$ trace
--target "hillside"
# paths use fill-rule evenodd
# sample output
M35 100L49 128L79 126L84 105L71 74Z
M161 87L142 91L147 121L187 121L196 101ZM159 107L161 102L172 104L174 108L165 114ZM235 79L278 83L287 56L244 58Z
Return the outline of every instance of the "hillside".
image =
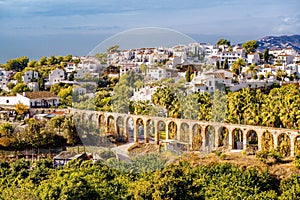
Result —
M292 35L290 36L285 35L281 36L267 36L257 40L257 41L259 45L258 50L260 51L264 51L264 49L274 47L284 48L287 47L293 47L299 54L300 52L300 35Z

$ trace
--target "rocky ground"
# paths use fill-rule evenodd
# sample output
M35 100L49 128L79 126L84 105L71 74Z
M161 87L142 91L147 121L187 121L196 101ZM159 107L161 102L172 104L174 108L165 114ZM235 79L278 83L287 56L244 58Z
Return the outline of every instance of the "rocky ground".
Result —
M242 169L251 168L256 168L261 171L267 170L274 176L280 179L283 179L289 177L294 174L300 174L300 170L293 166L293 158L284 158L280 163L266 164L259 160L253 155L244 155L241 151L237 152L231 152L229 151L220 155L214 153L204 154L198 151L194 152L187 152L178 157L176 157L175 161L182 160L187 160L193 165L210 165L218 163L229 163L242 168ZM154 152L159 152L159 145L151 144L147 144L135 144L128 149L129 154L131 157L147 153ZM170 159L174 160L174 155L170 155Z

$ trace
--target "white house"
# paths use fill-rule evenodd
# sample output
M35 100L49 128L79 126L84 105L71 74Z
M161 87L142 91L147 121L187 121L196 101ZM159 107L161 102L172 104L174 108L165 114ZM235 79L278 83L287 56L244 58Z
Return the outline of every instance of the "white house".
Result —
M38 88L38 82L29 82L27 85L29 89L30 89L34 92L38 91L39 86Z
M153 80L160 80L164 78L170 78L176 75L174 74L177 74L177 70L161 68L159 67L152 67L148 68L147 72L147 76L151 78Z
M59 104L59 97L55 95L50 92L46 91L39 91L35 92L23 92L23 94L17 94L17 98L18 98L20 102L26 105L30 108L46 108L52 106L53 106L57 107Z
M30 71L26 71L22 77L22 81L25 83L32 82L32 79L38 79L38 73L37 71L29 70Z
M51 86L62 81L63 79L64 81L65 76L64 71L61 69L56 69L52 71L51 72L49 75L49 80L46 84L46 85Z
M243 58L244 60L244 55L242 51L224 51L219 54L221 63L220 64L224 62L225 62L226 58L228 62L229 67L230 66L239 58Z
M252 53L249 53L247 56L247 60L248 64L259 64L259 54L256 52Z
M7 83L9 82L9 78L12 76L13 72L11 71L6 71L5 69L1 68L0 69L0 88L4 90L5 90L9 89L7 87Z
M294 56L292 55L287 54L283 53L284 54L279 54L277 58L277 61L280 61L282 64L287 65L292 63L294 58Z
M190 82L190 86L192 86L192 90L195 92L213 92L220 87L224 86L228 86L231 85L233 77L233 73L227 70L218 70L216 71L211 71L203 73L195 72L194 73L194 77L192 81Z
M15 96L1 96L0 99L0 106L4 106L11 107L18 103L22 103L30 108L47 108L51 106L53 106L57 107L59 104L59 97L47 91L40 91L36 92L23 92L22 94L18 94Z
M151 87L147 86L145 87L144 87L138 90L139 89L134 89L134 91L133 96L129 99L132 101L147 101L147 100L151 101L151 97L154 93L157 88L158 87Z

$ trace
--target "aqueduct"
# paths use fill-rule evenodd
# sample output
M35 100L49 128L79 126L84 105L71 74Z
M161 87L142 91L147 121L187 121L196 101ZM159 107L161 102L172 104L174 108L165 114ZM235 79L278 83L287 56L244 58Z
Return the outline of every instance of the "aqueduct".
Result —
M84 110L72 109L71 112L75 118L95 123L98 128L106 133L112 132L116 132L119 134L123 134L126 140L131 140L135 142L143 141L146 142L153 142L157 144L164 142L176 141L187 145L189 150L204 150L209 147L216 149L217 147L224 146L229 149L245 149L250 145L255 143L258 149L256 150L269 150L273 148L275 149L280 146L288 144L287 155L294 156L296 145L299 149L300 139L300 131L296 130L259 126L223 123L174 118L168 118L152 116L135 115L129 114L104 112ZM267 145L262 145L266 143Z

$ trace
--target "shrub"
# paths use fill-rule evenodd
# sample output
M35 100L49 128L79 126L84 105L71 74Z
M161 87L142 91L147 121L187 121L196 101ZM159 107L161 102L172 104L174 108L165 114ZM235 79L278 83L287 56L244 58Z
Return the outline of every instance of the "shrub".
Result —
M281 153L274 151L276 150L267 151L263 151L264 150L257 152L256 157L256 158L260 159L263 163L270 164L277 163L281 161L282 157L283 157Z
M300 168L300 152L297 152L294 158L294 165L296 168Z

